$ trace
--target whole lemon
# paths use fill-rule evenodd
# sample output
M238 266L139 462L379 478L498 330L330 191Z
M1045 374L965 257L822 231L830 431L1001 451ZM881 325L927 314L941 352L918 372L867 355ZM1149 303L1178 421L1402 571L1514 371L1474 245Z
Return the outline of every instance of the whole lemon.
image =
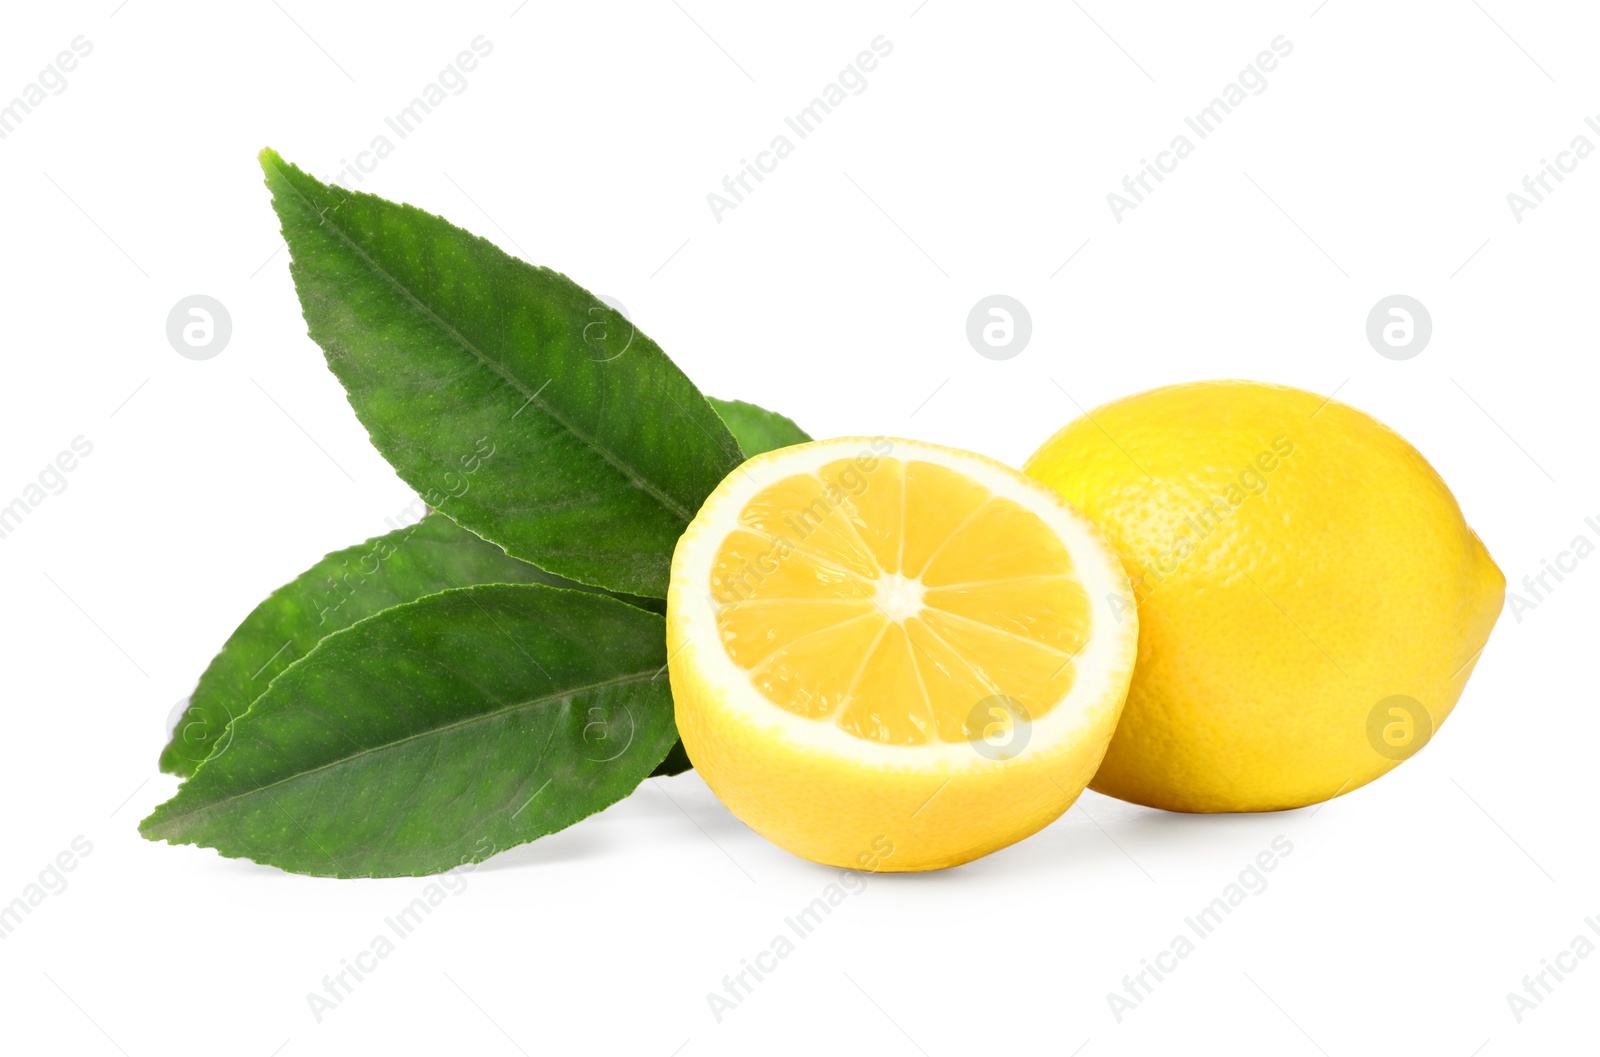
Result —
M1062 428L1027 461L1024 472L1052 486L1099 525L1117 549L1133 584L1140 634L1135 671L1122 718L1091 789L1140 804L1190 813L1291 809L1339 796L1386 773L1426 743L1453 708L1502 608L1505 580L1440 477L1416 449L1376 419L1334 400L1293 388L1249 381L1209 381L1160 388L1109 403Z

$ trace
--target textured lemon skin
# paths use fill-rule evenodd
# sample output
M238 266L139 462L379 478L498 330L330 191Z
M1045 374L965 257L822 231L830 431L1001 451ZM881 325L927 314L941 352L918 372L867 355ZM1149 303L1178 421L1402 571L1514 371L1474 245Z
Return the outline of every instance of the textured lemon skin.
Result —
M1101 763L1123 706L1136 650L1137 622L1096 631L1118 639L1111 667L1120 674L1105 695L1092 705L1080 737L1051 751L1029 752L1003 763L971 753L971 763L930 770L910 762L903 768L867 766L851 759L799 745L784 736L784 719L775 705L770 723L727 704L734 689L708 678L702 650L722 647L690 639L683 616L688 606L706 606L705 570L685 568L690 541L702 532L713 531L720 497L742 472L737 469L709 498L676 546L667 601L668 665L680 738L697 772L734 816L772 842L797 856L825 865L882 872L926 871L960 865L1019 841L1054 821L1074 803ZM1117 565L1108 541L1076 511L1070 511L1101 544L1112 565ZM870 441L862 437L812 443L855 450ZM1118 568L1118 593L1131 608L1132 596ZM745 467L782 455L782 451L755 457ZM1015 469L985 460L1013 475Z
M1168 386L1113 402L1071 423L1046 442L1023 467L1093 519L1117 546L1141 603L1138 658L1124 714L1091 788L1131 802L1177 811L1222 812L1288 809L1324 801L1368 783L1399 764L1377 749L1367 730L1375 705L1392 695L1407 695L1424 705L1435 732L1453 708L1502 608L1505 581L1441 478L1402 437L1361 411L1302 390L1253 382L1221 381ZM1226 497L1242 479L1252 482L1236 507Z

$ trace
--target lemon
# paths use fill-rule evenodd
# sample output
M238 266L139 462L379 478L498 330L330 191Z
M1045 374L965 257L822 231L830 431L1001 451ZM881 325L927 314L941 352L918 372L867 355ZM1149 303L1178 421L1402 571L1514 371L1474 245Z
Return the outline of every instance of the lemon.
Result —
M1091 788L1136 803L1193 813L1297 808L1351 791L1389 771L1425 744L1454 706L1502 608L1504 579L1438 474L1406 440L1359 410L1306 391L1254 382L1216 381L1170 386L1115 401L1071 423L1046 442L1024 467L1091 517L1112 539L1132 580L1141 628L1138 660L1124 715Z
M908 440L844 438L782 448L747 461L714 490L676 546L667 601L669 668L679 731L698 773L734 815L781 847L815 862L856 869L914 871L956 866L1024 838L1060 816L1081 793L1104 753L1124 700L1136 651L1137 626L1127 577L1099 530L1050 489L986 457Z

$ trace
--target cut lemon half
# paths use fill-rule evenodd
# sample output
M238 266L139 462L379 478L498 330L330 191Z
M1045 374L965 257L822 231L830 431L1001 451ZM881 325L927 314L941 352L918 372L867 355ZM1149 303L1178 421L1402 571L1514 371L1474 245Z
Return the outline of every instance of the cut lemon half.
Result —
M882 438L843 438L792 446L753 458L729 475L709 497L676 546L667 603L669 667L681 740L702 778L737 817L781 847L815 862L855 869L913 871L955 866L1020 840L1051 822L1072 804L1097 769L1120 714L1135 660L1137 625L1129 582L1111 547L1092 524L1053 490L984 456L919 442Z

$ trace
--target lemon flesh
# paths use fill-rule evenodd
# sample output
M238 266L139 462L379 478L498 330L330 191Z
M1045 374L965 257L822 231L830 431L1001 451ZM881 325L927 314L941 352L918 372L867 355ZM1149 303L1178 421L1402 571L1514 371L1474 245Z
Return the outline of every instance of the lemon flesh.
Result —
M1165 387L1113 402L1066 426L1030 457L1024 472L1054 487L1098 524L1114 542L1132 580L1142 627L1136 668L1123 719L1091 788L1135 803L1194 813L1297 808L1351 791L1386 773L1425 744L1454 707L1502 608L1504 579L1439 475L1409 443L1378 421L1342 403L1296 389L1253 382L1219 381Z
M990 459L903 439L842 438L781 449L746 462L715 490L676 547L668 600L669 665L680 733L698 772L735 815L779 845L814 862L903 872L956 865L1017 841L1057 818L1081 792L1105 751L1131 675L1138 626L1126 577L1099 531L1053 491Z

